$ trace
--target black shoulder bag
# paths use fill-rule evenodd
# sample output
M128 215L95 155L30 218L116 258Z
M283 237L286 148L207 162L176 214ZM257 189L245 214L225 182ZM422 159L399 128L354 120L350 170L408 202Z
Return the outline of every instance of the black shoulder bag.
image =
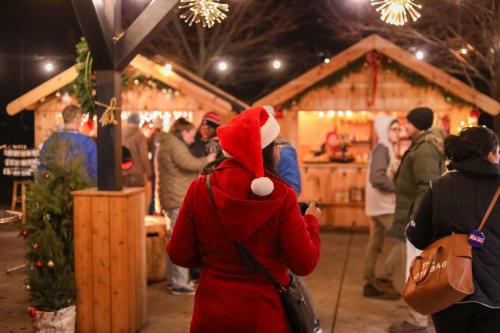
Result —
M233 242L236 248L243 258L250 272L254 273L256 269L274 286L279 294L288 322L294 333L312 333L314 329L314 322L315 318L312 307L304 296L298 279L294 275L290 273L290 285L287 287L281 285L270 273L246 248L242 243ZM217 211L215 200L210 182L210 175L206 175L206 184L210 198Z

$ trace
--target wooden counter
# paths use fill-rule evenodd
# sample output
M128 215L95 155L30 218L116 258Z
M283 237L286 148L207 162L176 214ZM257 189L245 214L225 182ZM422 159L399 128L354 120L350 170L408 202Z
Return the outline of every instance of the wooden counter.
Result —
M322 227L345 228L350 228L354 225L355 228L364 229L368 228L370 220L364 213L365 206L364 201L364 191L367 179L367 164L353 163L331 163L303 162L301 165L302 187L302 193L299 200L309 202L315 201L323 210L323 215L320 222Z

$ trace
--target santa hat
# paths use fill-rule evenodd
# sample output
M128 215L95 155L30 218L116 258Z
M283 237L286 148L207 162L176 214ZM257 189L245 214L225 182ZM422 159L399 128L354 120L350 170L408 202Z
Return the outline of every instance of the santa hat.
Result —
M269 145L278 137L280 130L279 125L273 116L265 109L261 107L251 109L247 110L234 118L227 124L218 128L217 132L224 155L229 158L233 158L241 164L246 169L252 173L255 177L251 184L251 189L254 194L262 197L270 195L274 189L274 185L270 178L264 176L264 166L262 150Z
M207 125L216 129L221 125L220 117L219 117L218 113L211 111L209 112L208 112L203 116L201 124L203 125Z

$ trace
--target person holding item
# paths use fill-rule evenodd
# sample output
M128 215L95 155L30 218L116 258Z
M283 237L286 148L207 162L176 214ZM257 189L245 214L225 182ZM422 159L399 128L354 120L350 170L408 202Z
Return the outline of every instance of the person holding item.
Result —
M178 220L167 248L171 260L182 267L202 267L203 271L196 292L190 332L228 332L251 333L265 332L286 333L290 332L278 291L263 275L249 270L235 243L242 243L283 287L290 284L289 269L297 275L309 275L319 261L320 249L319 227L317 221L320 211L311 203L304 217L300 214L295 191L278 177L275 171L276 161L275 140L279 134L279 126L274 117L262 108L258 107L244 112L217 130L222 149L227 159L217 166L210 176L202 176L192 183L180 210ZM213 195L213 202L210 195L209 187Z
M421 251L435 241L451 234L470 234L477 229L491 202L500 187L500 152L498 136L491 130L481 127L464 128L458 136L449 136L445 142L445 154L451 162L448 166L450 172L432 182L432 186L425 194L415 217L407 226L406 233L408 240ZM486 222L480 238L484 242L472 250L472 264L474 287L474 293L450 307L432 315L433 320L437 333L466 333L470 332L487 333L500 333L500 223L500 204L498 200Z

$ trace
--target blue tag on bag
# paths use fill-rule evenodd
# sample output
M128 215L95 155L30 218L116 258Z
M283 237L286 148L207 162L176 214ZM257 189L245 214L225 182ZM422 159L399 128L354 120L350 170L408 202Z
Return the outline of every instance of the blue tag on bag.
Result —
M484 233L478 230L474 230L474 231L470 233L469 238L469 243L472 247L477 248L479 248L483 246L485 242L485 237Z

